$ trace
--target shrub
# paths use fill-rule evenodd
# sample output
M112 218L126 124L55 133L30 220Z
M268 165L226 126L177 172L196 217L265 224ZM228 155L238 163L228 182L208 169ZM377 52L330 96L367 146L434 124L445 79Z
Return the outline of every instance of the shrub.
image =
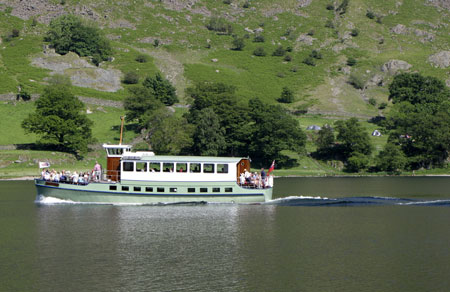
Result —
M293 50L292 46L287 46L286 49L287 52L292 52Z
M137 84L139 81L139 77L136 72L130 71L125 74L123 82L126 84Z
M310 57L317 59L322 59L322 54L319 52L321 51L313 50L310 55Z
M298 71L298 66L294 66L291 68L291 72L295 72L294 73Z
M29 101L31 98L31 96L27 91L23 90L17 94L17 99L22 99L24 101Z
M288 54L286 56L285 54L284 61L289 62L293 61L292 60L292 56Z
M356 89L363 89L365 84L365 82L362 76L352 73L349 78L349 80L348 82Z
M253 40L253 42L265 42L265 37L262 35L256 35Z
M243 4L243 8L249 8L250 4L249 1L247 1Z
M315 30L313 29L311 29L307 34L307 35L312 36L315 34Z
M378 108L381 110L386 108L387 107L387 103L386 102L382 102L382 104L381 102Z
M351 57L350 56L347 60L347 64L348 66L352 66L356 65L357 61L355 58Z
M231 24L227 23L223 18L215 17L211 17L211 18L207 25L206 26L208 30L214 31L219 33L231 35L233 31Z
M304 65L305 64L311 66L315 66L316 64L314 60L315 59L309 56L307 57L303 60Z
M286 52L282 46L278 46L276 50L272 53L272 56L284 56Z
M139 54L141 55L138 55L135 59L137 62L142 63L146 63L148 60L148 56L143 54Z
M33 27L37 25L37 23L38 23L36 18L34 16L32 19L31 26L33 26Z
M230 0L223 0L223 3L228 5L232 3L232 1Z
M351 34L351 36L355 37L359 35L359 30L355 28L356 29L352 29Z
M370 10L367 10L366 16L370 19L374 19L375 18L375 14Z
M154 47L158 47L160 45L160 41L157 39L155 39L153 45Z
M350 0L343 0L343 1L338 7L336 10L341 15L345 14L348 7L349 1Z
M293 91L288 88L289 87L284 87L282 90L281 96L276 100L283 103L292 103L294 100L294 96Z
M380 24L382 24L382 16L377 16L376 22Z
M368 103L373 106L376 106L377 102L375 98L371 97L370 99L369 97Z
M332 20L327 20L325 24L325 27L334 29L335 28L334 24Z
M233 46L233 50L237 50L240 51L245 47L245 43L243 38L237 37L235 37L232 42Z
M334 10L334 5L330 3L326 5L326 9L329 10Z
M253 51L253 55L258 56L266 56L266 53L263 47L259 47L257 48Z
M14 39L15 38L20 36L20 31L17 29L13 29L11 33L11 35Z

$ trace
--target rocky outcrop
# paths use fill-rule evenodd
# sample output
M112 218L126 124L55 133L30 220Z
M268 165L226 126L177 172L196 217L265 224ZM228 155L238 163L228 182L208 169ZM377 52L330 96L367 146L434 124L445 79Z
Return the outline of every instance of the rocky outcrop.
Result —
M96 67L74 53L70 52L65 55L60 55L50 49L36 57L32 61L32 65L52 70L52 74L61 74L68 75L75 86L92 88L100 91L113 92L122 89L120 77L121 77L121 71L114 69L108 69Z
M430 56L429 55L428 61L433 64L433 66L440 68L446 68L450 66L450 51L442 51L440 52L439 52Z
M417 37L419 41L423 43L430 42L431 42L435 40L435 34L431 32L419 29L409 28L402 24L397 24L396 26L390 29L391 32L396 34L403 35L413 35Z
M400 60L391 60L382 65L381 70L382 71L394 75L392 74L396 74L399 71L404 71L409 70L412 66L412 65L404 61Z

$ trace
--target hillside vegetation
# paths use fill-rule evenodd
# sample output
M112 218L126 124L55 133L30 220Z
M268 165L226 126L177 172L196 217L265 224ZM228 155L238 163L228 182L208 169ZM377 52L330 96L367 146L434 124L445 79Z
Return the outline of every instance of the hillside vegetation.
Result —
M4 117L0 131L0 145L35 143L35 135L25 135L19 124L33 109L31 102L17 101L15 95L23 91L35 97L43 92L49 76L55 73L70 76L73 86L72 92L77 96L95 98L96 104L88 103L90 117L94 122L93 135L100 142L114 142L117 137L117 127L124 110L120 107L109 107L108 100L121 101L129 94L127 89L134 85L120 82L132 72L140 81L159 72L173 84L176 89L179 101L175 108L177 113L185 112L185 105L192 104L185 89L200 81L221 82L235 86L237 95L243 104L256 97L269 104L277 104L285 87L292 91L294 102L282 104L300 120L303 129L312 124L321 125L352 117L360 119L368 130L374 130L377 126L366 123L370 118L387 114L392 107L388 97L388 86L398 72L407 71L438 78L450 86L450 6L447 1L433 0L410 0L388 1L366 0L289 0L285 1L249 0L214 1L206 0L137 0L133 1L81 0L0 0L0 110ZM113 50L111 58L95 66L89 57L80 57L74 54L58 55L44 41L51 20L66 13L80 16L88 23L98 25L105 36L109 39ZM333 173L336 167L303 156L300 163L307 174ZM376 155L381 150L388 137L372 137ZM307 151L313 151L312 135L308 133ZM129 134L130 141L135 138L135 134Z

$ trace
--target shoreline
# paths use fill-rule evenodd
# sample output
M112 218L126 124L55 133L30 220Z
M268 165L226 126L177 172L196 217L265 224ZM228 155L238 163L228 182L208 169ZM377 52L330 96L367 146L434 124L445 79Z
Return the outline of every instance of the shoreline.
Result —
M350 178L363 177L450 177L450 174L421 174L419 175L326 175L322 176L302 175L294 175L278 176L274 176L274 178L305 178L303 177L312 178L347 178L352 177ZM2 178L0 178L0 181L31 181L38 177L27 176L23 176L25 177Z

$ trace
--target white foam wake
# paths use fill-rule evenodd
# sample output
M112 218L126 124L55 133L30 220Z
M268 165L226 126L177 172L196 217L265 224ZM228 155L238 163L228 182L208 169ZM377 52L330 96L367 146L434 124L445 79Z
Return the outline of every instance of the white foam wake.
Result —
M284 201L297 200L328 200L328 198L327 197L313 196L287 196L289 197L284 197L271 200L266 202L267 203L280 202Z

